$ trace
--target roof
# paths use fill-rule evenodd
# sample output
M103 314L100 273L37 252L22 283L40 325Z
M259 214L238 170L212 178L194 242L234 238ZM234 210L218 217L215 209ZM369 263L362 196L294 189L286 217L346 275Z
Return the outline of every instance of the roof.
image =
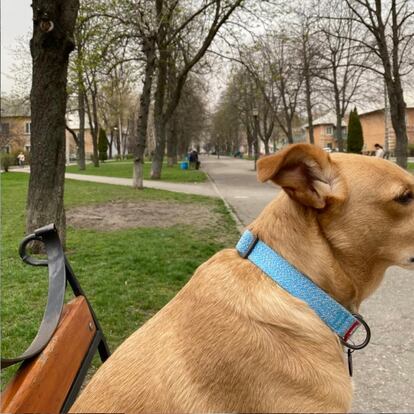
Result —
M364 112L358 113L359 116L363 116L368 115L375 112L382 112L384 111L384 107L379 107L381 108L372 109ZM414 109L414 105L410 105L406 104L406 109Z
M312 121L313 126L322 125L331 125L336 126L336 116L333 112L329 112L324 115ZM346 124L342 118L342 126L346 128ZM302 127L304 128L308 128L308 124L307 124Z
M30 117L30 100L27 98L18 98L1 96L1 100L0 109L1 109L0 113L2 117Z
M365 108L358 108L358 112L359 116L368 114L379 111L383 111L384 109L384 103L382 102L381 104L377 103L375 103L370 106L369 104L365 106L363 107ZM406 94L405 99L406 107L409 108L414 108L414 95Z

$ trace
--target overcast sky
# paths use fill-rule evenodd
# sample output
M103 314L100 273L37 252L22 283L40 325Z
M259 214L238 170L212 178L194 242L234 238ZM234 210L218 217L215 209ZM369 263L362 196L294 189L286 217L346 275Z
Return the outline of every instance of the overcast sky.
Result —
M13 56L10 50L16 46L16 42L18 38L32 31L32 17L31 0L1 0L1 92L10 92L13 85L13 74L11 68L13 61Z

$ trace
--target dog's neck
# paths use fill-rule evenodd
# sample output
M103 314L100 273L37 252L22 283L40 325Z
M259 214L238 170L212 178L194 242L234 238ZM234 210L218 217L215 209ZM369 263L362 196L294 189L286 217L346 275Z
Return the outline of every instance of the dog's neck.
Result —
M318 222L316 210L308 209L293 201L283 194L270 203L248 228L264 242L280 254L294 266L335 299L348 309L352 311L357 311L361 302L368 294L366 285L359 282L373 280L372 274L373 270L365 258L347 263L338 258L338 254L333 252L329 243L326 239Z

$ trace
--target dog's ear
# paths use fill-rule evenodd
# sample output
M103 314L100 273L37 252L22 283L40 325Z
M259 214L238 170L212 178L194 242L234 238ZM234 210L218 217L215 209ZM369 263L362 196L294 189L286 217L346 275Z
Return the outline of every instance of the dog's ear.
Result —
M295 144L285 148L277 153L260 159L258 162L258 179L263 182L270 180L281 186L290 197L295 200L306 206L320 209L325 208L328 198L336 198L335 184L338 182L329 154L316 146L307 144Z

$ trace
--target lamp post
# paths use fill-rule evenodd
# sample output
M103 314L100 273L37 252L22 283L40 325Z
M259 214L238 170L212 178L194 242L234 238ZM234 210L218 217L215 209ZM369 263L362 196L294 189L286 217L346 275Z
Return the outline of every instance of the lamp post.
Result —
M259 149L258 134L258 110L255 106L252 111L253 116L254 120L254 171L256 171L256 167L258 156Z

